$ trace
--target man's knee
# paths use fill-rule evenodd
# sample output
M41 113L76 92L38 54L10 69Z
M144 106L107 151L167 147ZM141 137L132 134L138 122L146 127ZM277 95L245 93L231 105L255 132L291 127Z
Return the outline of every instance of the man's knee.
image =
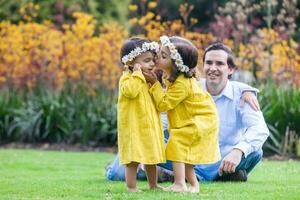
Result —
M125 172L123 173L121 172L120 174L120 171L115 171L111 168L107 168L106 171L106 176L107 180L114 181L126 180L125 179Z
M113 181L121 181L125 180L125 167L121 165L120 166L118 160L115 160L112 164L108 165L105 170L106 170L106 174L105 174L107 179Z
M252 169L261 161L263 155L263 151L261 150L257 150L259 151L255 151L251 153L246 157L248 158L243 158L241 161L240 165L237 168L237 170L243 169L244 171L245 169L248 175Z
M256 164L259 163L259 162L261 159L263 155L263 151L261 149L257 151L254 151L252 156L251 157L253 158L250 158L254 160L252 161Z

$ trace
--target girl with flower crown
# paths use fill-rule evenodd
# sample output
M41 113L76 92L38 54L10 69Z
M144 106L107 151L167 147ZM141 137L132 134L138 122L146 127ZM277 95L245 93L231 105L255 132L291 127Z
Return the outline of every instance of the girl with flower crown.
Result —
M167 111L169 126L169 131L170 135L166 149L166 159L172 161L174 176L174 183L165 190L180 192L188 192L199 193L199 184L195 175L193 165L198 164L205 164L217 162L220 158L218 139L218 134L219 124L217 110L213 100L209 94L200 87L195 78L195 69L198 59L198 52L196 47L189 41L180 37L171 37L163 36L160 38L161 44L161 48L158 54L156 62L156 67L163 70L167 79L166 84L166 92L160 85L154 73L145 71L144 75L147 81L151 84L150 92L155 102L157 108L160 112ZM190 184L189 188L186 187L185 177Z
M121 60L124 65L124 71L119 83L118 110L118 145L120 156L120 163L126 165L125 174L126 183L129 191L134 192L138 191L136 187L136 177L138 164L140 163L144 164L150 189L158 188L157 177L156 164L166 162L162 127L159 113L156 109L153 101L149 93L149 86L146 81L143 74L144 72L153 70L154 64L154 52L158 51L159 47L158 43L149 41L141 38L129 38L123 45L121 52Z

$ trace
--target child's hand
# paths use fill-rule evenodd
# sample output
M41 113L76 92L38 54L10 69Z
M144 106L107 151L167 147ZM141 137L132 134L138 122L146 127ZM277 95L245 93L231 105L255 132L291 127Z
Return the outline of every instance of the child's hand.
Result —
M247 103L256 111L260 111L260 107L258 101L256 97L253 93L249 91L245 91L242 96L241 99L241 107L243 107L245 103Z
M141 71L141 65L139 63L135 63L137 64L134 64L133 69L133 71Z
M129 71L129 66L128 65L124 65L123 69L125 70L123 71Z
M152 71L143 71L143 74L147 82L153 85L156 81L157 83L157 78L156 74Z

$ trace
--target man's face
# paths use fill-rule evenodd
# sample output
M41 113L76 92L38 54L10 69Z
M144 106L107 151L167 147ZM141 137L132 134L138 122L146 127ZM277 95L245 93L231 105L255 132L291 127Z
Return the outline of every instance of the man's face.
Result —
M234 71L234 69L229 67L227 63L227 56L228 56L226 52L222 50L212 50L208 52L207 52L205 56L204 65L204 71L206 76L207 82L207 84L210 84L211 86L215 86L224 88L227 82L228 78L228 76L232 74Z

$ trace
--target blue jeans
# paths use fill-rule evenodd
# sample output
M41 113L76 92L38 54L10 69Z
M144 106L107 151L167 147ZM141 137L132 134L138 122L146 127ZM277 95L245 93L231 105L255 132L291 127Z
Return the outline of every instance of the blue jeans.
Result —
M125 167L124 165L120 165L119 159L119 155L117 153L117 155L113 163L112 163L106 167L106 177L108 180L115 181L124 181L125 179ZM139 168L137 175L137 179L140 180L146 180L146 175L144 171Z
M215 180L218 176L218 172L221 162L221 160L213 164L207 164L195 165L194 167L197 178L201 181L211 181ZM261 150L250 153L246 158L243 156L239 165L237 166L236 171L240 170L244 170L249 174L252 169L258 164L262 157L262 150ZM169 170L173 171L172 167L172 163L171 161L167 161L167 163L163 164L159 164L159 166Z

